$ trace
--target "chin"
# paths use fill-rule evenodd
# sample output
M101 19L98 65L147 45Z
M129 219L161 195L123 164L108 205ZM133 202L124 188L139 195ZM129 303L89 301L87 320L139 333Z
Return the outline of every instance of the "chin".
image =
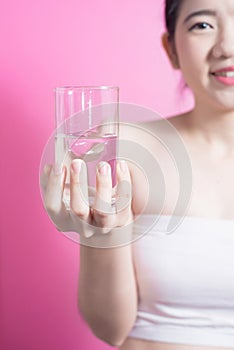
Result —
M220 111L220 113L223 113L228 114L233 113L234 115L234 104L232 100L232 103L225 103L225 105L222 101L222 103L217 103L215 106L215 110Z
M234 105L233 101L232 103L223 103L223 101L221 102L217 101L219 102L214 103L213 108L214 110L215 108L218 112L220 109L220 113L221 111L226 112L234 112Z
M213 96L211 95L206 97L208 98L205 99L203 98L201 103L205 106L206 109L209 109L219 113L234 113L234 96L229 94L229 96L224 96L226 95L220 96Z

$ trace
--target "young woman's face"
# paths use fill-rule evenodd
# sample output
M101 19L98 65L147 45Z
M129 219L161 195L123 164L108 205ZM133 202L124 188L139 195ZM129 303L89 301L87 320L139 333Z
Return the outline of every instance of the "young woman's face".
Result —
M184 76L186 82L193 91L197 101L214 105L219 108L226 109L234 109L234 0L184 0L181 7L176 25L175 38L175 46L180 67Z

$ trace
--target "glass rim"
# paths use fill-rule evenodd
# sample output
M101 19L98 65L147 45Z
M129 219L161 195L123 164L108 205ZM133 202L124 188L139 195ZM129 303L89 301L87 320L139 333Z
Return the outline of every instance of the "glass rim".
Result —
M64 85L66 86L56 87L55 86L54 91L57 92L62 92L70 90L107 90L112 89L119 90L119 87L117 86L99 85L101 86L95 85L89 85L91 86L86 85L82 86L74 85Z

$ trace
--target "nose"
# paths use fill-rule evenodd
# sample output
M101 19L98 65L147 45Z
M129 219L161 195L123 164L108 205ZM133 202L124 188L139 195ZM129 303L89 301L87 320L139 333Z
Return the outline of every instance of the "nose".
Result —
M212 51L214 57L217 58L227 58L234 57L234 28L233 24L228 26L219 33L215 44Z

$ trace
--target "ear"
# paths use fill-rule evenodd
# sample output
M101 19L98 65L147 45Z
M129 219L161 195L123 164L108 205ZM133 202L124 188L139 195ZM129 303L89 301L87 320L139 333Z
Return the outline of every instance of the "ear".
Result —
M167 32L163 34L161 39L163 48L164 48L173 68L175 69L179 69L180 67L176 51L175 46L173 42L169 40L169 35Z

